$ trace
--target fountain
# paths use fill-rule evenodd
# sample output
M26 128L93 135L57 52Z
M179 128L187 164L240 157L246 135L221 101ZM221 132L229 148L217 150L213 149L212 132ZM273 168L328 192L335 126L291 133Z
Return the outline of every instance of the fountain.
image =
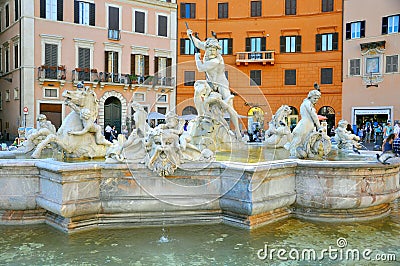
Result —
M337 147L332 147L323 124L319 122L314 106L322 95L317 85L309 93L300 108L302 118L291 134L284 119L291 109L284 105L273 117L261 153L271 155L273 159L259 161L255 163L230 160L218 160L219 154L227 151L233 154L252 150L241 139L238 123L238 115L232 104L234 96L230 94L218 41L214 38L202 42L188 32L196 46L207 51L202 61L199 54L194 55L198 69L206 72L206 80L196 80L194 98L196 107L199 111L198 117L190 122L187 131L183 130L183 124L173 112L167 114L167 123L151 129L146 122L144 109L134 102L136 128L126 141L123 137L111 144L100 134L100 127L94 122L97 115L96 94L88 88L78 87L76 91L65 91L63 95L72 110L56 133L44 126L32 133L31 146L23 152L33 151L32 157L39 158L47 147L60 149L65 157L80 158L107 158L100 161L85 161L69 162L50 159L0 159L0 211L2 224L29 224L46 223L69 234L95 228L132 227L222 223L242 228L253 229L285 218L294 217L322 221L361 221L375 219L390 215L391 209L390 204L400 196L399 172L400 162L397 158L390 159L390 164L384 165L376 161L373 154L358 150L356 156L350 155L348 132L340 132ZM233 124L232 131L224 119L224 113L228 113ZM348 160L330 160L340 153Z

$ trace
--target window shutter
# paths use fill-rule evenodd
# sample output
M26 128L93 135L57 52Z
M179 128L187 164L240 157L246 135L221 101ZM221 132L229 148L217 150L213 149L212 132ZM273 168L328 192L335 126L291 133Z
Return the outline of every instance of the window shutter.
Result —
M233 40L234 39L230 38L228 40L228 54L233 54Z
M346 40L351 39L351 23L347 23L346 26Z
M135 11L135 32L144 33L145 31L145 27L144 23L145 17L145 12Z
M183 55L185 54L185 45L186 39L182 38L180 40L180 54Z
M158 75L159 68L158 67L159 61L159 57L154 57L154 74L157 75Z
M46 18L46 0L40 0L40 17L42 18Z
M113 52L113 73L118 73L118 52Z
M63 0L57 0L57 20L59 21L63 21Z
M105 51L105 59L104 72L109 72L108 67L108 62L109 52L107 51Z
M172 75L172 58L167 58L167 72L166 70L167 77L171 77Z
M365 37L365 21L361 21L360 33L360 37L362 38Z
M94 26L95 26L95 5L94 3L90 3L89 6L89 25Z
M387 34L388 32L388 17L383 17L382 20L382 34Z
M251 50L251 39L247 37L246 40L246 49L245 47L246 51L246 52L250 52Z
M283 53L286 51L286 40L285 36L280 36L280 52Z
M81 68L90 68L90 49L86 48L79 48L78 51L78 67Z
M261 40L261 51L266 51L266 37L262 37Z
M190 5L190 9L191 15L190 13L190 18L195 18L196 16L196 5L195 3L191 3Z
M338 39L338 33L336 32L337 33L333 33L332 48L334 50L338 50L338 42L339 44Z
M296 52L301 52L301 36L299 35L297 36L296 37L296 45L295 43L296 47Z
M317 52L322 50L322 35L320 34L316 34L316 50Z
M144 65L145 69L144 75L147 76L149 75L149 56L144 56L145 61Z
M45 44L45 65L48 66L57 66L58 52L58 46L54 44Z
M115 7L109 7L109 29L112 30L119 30L119 9Z
M76 0L74 2L74 23L79 23L79 2Z
M167 37L167 18L168 17L159 15L158 18L158 35L161 36Z
M180 14L181 18L185 18L186 16L185 8L186 4L185 3L181 3L180 6Z
M135 75L136 71L135 70L135 54L131 54L131 75Z
M223 4L219 3L218 4L218 18L223 18Z

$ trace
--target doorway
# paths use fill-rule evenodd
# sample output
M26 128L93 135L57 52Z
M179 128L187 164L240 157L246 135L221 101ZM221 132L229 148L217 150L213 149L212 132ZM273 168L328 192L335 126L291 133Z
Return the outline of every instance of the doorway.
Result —
M41 103L40 104L40 112L38 113L46 115L48 121L52 121L50 122L56 127L57 131L58 129L61 125L62 121L62 104Z
M104 123L105 127L106 125L115 126L118 133L121 133L121 102L118 98L114 97L111 97L107 98L104 104Z

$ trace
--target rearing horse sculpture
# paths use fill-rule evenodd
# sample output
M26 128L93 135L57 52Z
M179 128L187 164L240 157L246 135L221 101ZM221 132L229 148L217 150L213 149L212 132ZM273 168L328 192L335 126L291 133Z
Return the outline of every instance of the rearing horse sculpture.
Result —
M56 134L50 134L40 143L38 145L32 156L34 158L39 158L43 149L45 148L47 144L54 143L58 145L63 151L67 157L74 158L84 158L105 157L107 146L112 145L102 136L100 126L95 123L98 113L98 101L95 92L88 88L79 88L75 91L64 91L63 96L66 98L65 103L73 110L64 120L61 126L58 130Z

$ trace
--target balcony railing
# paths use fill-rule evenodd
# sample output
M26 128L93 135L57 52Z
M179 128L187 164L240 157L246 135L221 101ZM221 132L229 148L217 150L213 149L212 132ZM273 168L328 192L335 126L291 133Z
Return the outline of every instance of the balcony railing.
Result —
M166 77L158 75L154 76L153 84L156 86L168 86L168 87L176 85L175 84L175 78L171 77Z
M248 64L249 63L262 63L264 64L269 63L273 65L274 63L274 57L275 51L270 50L270 51L250 52L240 52L236 53L236 64L239 65L242 63Z
M72 81L81 81L98 82L99 80L99 76L97 70L98 69L82 68L74 68L76 69L72 71Z
M113 40L120 40L120 30L118 30L108 29L108 39Z
M43 65L39 67L38 68L38 75L39 79L44 79L61 80L65 80L66 78L66 69L64 65L57 66L53 66Z

